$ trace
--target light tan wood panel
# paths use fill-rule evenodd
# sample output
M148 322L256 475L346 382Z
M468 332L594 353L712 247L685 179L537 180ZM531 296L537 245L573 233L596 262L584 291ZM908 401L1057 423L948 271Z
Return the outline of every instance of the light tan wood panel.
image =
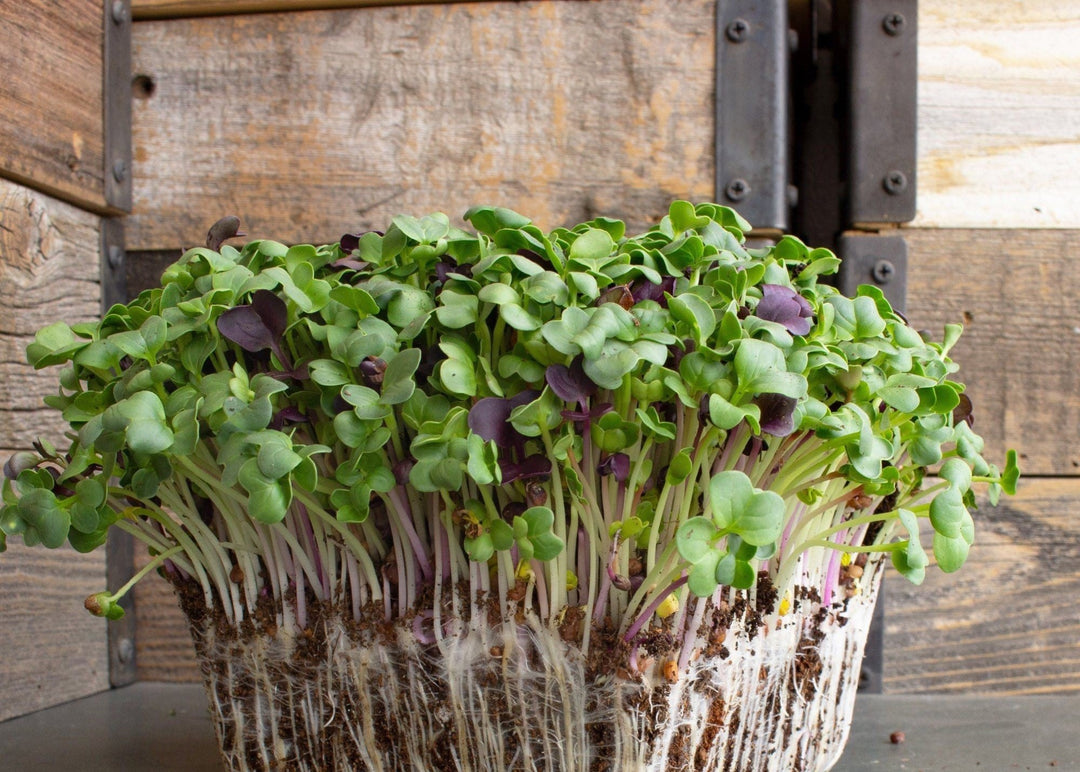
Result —
M904 231L909 246L908 309L912 323L939 336L945 322L963 322L966 332L952 354L962 367L957 377L968 385L976 413L975 429L986 438L988 458L1002 460L1007 447L1017 448L1024 472L1045 475L1080 475L1080 274L1076 273L1080 251L1080 231L1066 230L913 229Z
M941 227L1080 227L1080 92L1080 49L1074 44L1080 24L1080 0L984 0L975 4L966 0L940 0L919 5L918 225Z
M0 3L0 102L4 117L0 125L0 174L96 210L105 208L103 108L103 1L55 2L51 0L21 0Z
M128 222L129 249L164 249L203 242L208 225L224 213L239 214L249 234L289 240L333 240L349 229L385 227L393 213L441 210L458 217L473 203L491 202L524 211L546 228L599 213L629 217L642 225L665 213L672 197L710 198L713 188L714 3L709 0L626 0L617 2L476 3L243 16L137 23L134 34L134 71L154 80L153 96L134 103L135 214Z
M996 509L983 507L975 514L978 532L967 563L957 574L947 575L931 568L922 587L913 587L896 573L886 577L885 691L895 693L907 692L1040 694L1080 692L1080 612L1075 601L1080 591L1080 521L1076 516L1080 479L1030 479L1022 482L1017 496Z
M56 390L56 371L36 373L24 362L23 349L38 328L59 319L78 321L93 319L99 312L99 218L10 182L0 180L0 458L6 458L12 450L28 448L35 437L44 436L58 442L63 432L60 416L41 405L41 397ZM0 594L4 599L3 622L0 626L0 651L5 652L3 678L0 682L0 720L108 688L108 666L105 621L91 617L81 605L86 595L105 589L105 554L80 555L70 550L26 549L11 543L7 552L0 556Z

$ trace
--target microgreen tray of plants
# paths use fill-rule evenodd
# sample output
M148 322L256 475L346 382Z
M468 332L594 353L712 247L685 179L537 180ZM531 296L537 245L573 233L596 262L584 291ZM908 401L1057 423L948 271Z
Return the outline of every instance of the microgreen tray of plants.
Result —
M840 260L789 235L762 249L745 245L749 224L728 207L677 201L651 230L628 237L623 222L605 218L547 232L506 208L476 207L464 215L473 232L455 228L444 214L395 218L386 230L357 233L319 247L257 240L237 248L224 243L237 227L233 217L163 273L161 285L109 310L98 323L49 325L26 351L34 368L59 366L59 392L47 400L71 426L62 448L43 441L5 464L0 539L90 552L118 528L147 546L155 570L171 582L189 619L226 765L233 769L826 770L846 740L865 635L884 563L918 585L933 562L946 573L962 567L974 539L975 489L991 502L1017 485L1015 453L999 469L986 460L950 351L961 329L950 324L938 340L915 330L874 286L846 298L827 282ZM86 599L90 612L115 619L130 585Z

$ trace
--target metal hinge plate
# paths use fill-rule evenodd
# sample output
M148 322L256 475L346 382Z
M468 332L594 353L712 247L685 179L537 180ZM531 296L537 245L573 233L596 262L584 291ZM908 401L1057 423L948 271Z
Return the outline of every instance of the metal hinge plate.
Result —
M788 140L790 43L787 0L719 0L717 5L716 160L716 200L735 207L759 230L784 231L789 228L790 192L790 144Z
M841 4L846 40L846 68L848 80L848 224L858 227L883 223L901 223L914 219L916 208L917 50L917 0L849 0Z
M839 277L839 288L844 294L853 295L859 285L868 284L879 287L894 308L903 312L906 303L908 250L906 240L901 236L853 233L847 233L840 237L838 243L838 255L841 259Z
M104 82L103 86L104 106L104 139L105 149L104 190L106 205L117 213L131 212L132 207L131 68L131 15L130 0L104 0Z

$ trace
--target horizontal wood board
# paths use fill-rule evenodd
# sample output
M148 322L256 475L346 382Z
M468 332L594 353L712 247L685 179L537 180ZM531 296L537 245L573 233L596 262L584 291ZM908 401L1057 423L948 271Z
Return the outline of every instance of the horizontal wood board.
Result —
M942 0L919 4L918 162L917 225L939 227L1080 228L1080 85L1080 49L1074 44L1080 24L1080 0L990 0L973 4L964 0Z
M967 563L957 574L945 575L932 567L923 585L916 588L894 573L886 578L884 690L888 693L942 693L1063 694L1080 692L1080 615L1075 600L1080 590L1080 523L1075 514L1080 495L1080 479L1032 479L1022 481L1017 496L992 509L982 505L976 514L976 540ZM922 542L931 543L927 533Z
M61 3L50 0L23 0L0 3L0 94L4 117L0 125L0 175L98 211L105 207L103 101L103 2L88 0Z
M627 0L618 2L471 3L242 16L136 23L133 38L134 72L153 79L153 95L133 104L135 213L127 222L126 242L132 250L171 249L203 242L208 225L225 213L240 215L249 234L291 241L336 240L344 231L386 226L393 214L442 210L457 218L474 203L497 203L526 213L547 228L598 215L626 216L641 226L664 214L671 198L711 198L713 186L714 3L709 0Z
M36 372L25 362L23 350L37 328L58 320L81 321L96 318L100 308L99 261L100 218L8 181L0 179L0 460L15 450L27 449L38 435L59 442L64 426L58 415L41 404L42 396L56 391L56 371ZM88 594L105 589L105 553L81 555L71 550L28 549L10 542L8 551L0 556L0 593L5 599L0 635L0 651L5 652L4 677L0 685L0 720L109 688L105 622L87 614L81 603Z
M975 408L975 429L987 440L986 456L1001 461L1007 448L1017 448L1022 469L1030 475L1080 475L1080 275L1076 274L1080 249L1080 230L904 229L909 251L907 306L909 318L917 328L931 331L939 340L945 323L964 323L965 333L951 354L961 367L956 377L966 384Z
M443 0L349 0L132 0L132 11L135 19L153 19L277 12L283 12L378 6L435 3Z

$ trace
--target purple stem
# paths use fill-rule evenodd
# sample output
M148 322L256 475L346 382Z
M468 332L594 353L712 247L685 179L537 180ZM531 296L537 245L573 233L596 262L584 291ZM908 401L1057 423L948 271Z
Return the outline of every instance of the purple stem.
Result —
M628 630L623 639L625 643L630 643L641 629L656 611L667 596L688 582L688 575L684 575L677 579L655 598L653 602L646 608Z
M399 521L408 538L419 566L422 577L425 581L433 578L433 571L424 545L416 532L411 516L411 509L403 488L399 485L390 491L389 495L400 515Z
M313 556L314 566L319 577L322 590L323 598L330 598L329 579L327 573L324 569L321 552L316 546L315 538L309 514L305 506L297 501L297 506L300 514L299 518L309 553Z
M822 592L822 602L825 607L831 606L834 586L837 584L840 565L841 553L834 550L831 555L826 574L825 581Z
M779 542L776 557L776 559L778 565L785 548L790 538L796 524L806 512L807 506L800 500L795 506L786 526Z
M413 632L418 641L425 645L432 645L435 641L434 637L428 635L423 630L423 623L434 615L432 611L424 611L414 616L413 625Z

